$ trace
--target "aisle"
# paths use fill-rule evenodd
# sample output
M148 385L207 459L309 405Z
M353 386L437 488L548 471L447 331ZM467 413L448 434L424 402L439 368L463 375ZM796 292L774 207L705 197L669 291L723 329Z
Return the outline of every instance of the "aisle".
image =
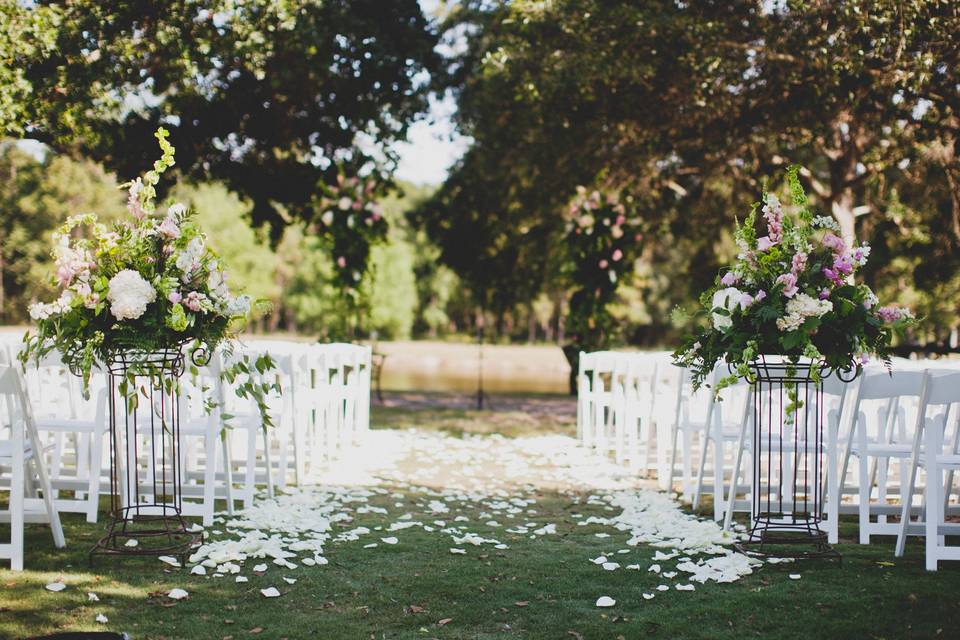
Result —
M288 571L304 566L322 566L336 560L338 545L357 544L371 550L402 544L405 531L414 528L437 537L436 548L454 555L468 555L470 548L507 552L522 541L548 536L565 536L591 526L594 537L608 543L610 549L598 555L584 555L579 560L596 564L599 571L637 570L655 560L649 570L663 577L659 580L638 579L638 586L650 587L642 596L651 600L659 591L694 590L696 582L730 582L752 572L755 563L731 551L732 538L711 521L702 521L683 512L674 500L578 445L574 439L559 434L510 438L494 435L454 437L441 432L410 430L372 430L365 445L317 478L314 486L292 489L273 500L261 499L252 509L235 517L222 516L211 533L213 540L190 560L201 564L192 572L219 577L253 571L262 574L272 565ZM540 509L542 500L561 501L560 518L555 507ZM355 526L360 518L374 523ZM603 515L584 515L599 509Z

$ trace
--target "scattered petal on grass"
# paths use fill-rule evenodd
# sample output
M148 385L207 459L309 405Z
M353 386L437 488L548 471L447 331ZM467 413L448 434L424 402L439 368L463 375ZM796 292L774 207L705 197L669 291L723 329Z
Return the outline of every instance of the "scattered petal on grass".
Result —
M653 564L648 568L648 572L653 572L659 574L661 571L661 566L658 564Z
M669 591L669 586L667 585L659 585L655 588L659 591Z
M444 626L452 622L454 618L446 618L439 620L437 623L438 626Z
M676 586L676 590L681 591L694 591L696 587L692 584L679 584L677 585Z
M261 589L261 593L264 597L269 598L279 597L281 595L278 589L274 587L268 587L270 588Z
M620 564L615 562L606 562L602 564L602 569L609 571L613 571L620 568Z
M650 593L643 593L642 596L645 600L650 600L654 598L656 594Z
M802 574L789 574L789 579L794 580L800 580L802 576L800 575Z
M126 547L137 547L138 545L138 540L134 539L128 539L125 544Z
M525 607L529 605L529 601L517 601L516 603L515 601L515 606L520 607Z
M364 547L362 548L369 549L375 548L379 545L376 543L371 543L364 545Z
M92 592L87 592L88 601L92 602L96 602L100 600L100 599L97 594Z
M281 578L288 584L292 585L296 583L297 581L298 580L294 578L285 577Z
M594 564L601 565L606 562L608 561L607 557L602 555L598 557L591 560Z
M661 575L666 578L670 579L674 578L677 574L677 572L675 571L670 571L668 572L663 572Z
M267 571L268 567L268 565L264 563L260 563L262 564L258 564L253 567L253 571L257 573L262 573Z
M238 576L240 575L236 576L235 581L237 583L245 583L249 581L249 578L245 576Z
M390 545L394 545L398 543L398 538L396 537L390 536L392 537L381 538L381 541L386 544Z
M177 558L170 556L159 556L157 559L162 562L174 567L179 568L181 565Z
M186 598L189 596L188 592L182 589L178 588L174 588L166 595L173 600L181 600Z
M306 566L314 566L318 563L312 558L305 558L300 562Z
M596 607L605 608L612 607L616 604L616 600L608 596L602 596L596 600Z
M206 568L202 565L197 565L192 568L190 573L193 575L198 575L203 576L207 574Z
M638 570L641 568L639 564L631 564L626 566L626 569L631 570Z
M99 612L96 616L95 621L100 624L104 624L108 623L108 619L104 614L100 613Z
M451 555L452 554L458 554L463 555L467 554L465 549L457 548L450 548Z
M44 587L49 591L54 592L58 592L63 590L66 588L66 584L58 581L59 582L49 583Z

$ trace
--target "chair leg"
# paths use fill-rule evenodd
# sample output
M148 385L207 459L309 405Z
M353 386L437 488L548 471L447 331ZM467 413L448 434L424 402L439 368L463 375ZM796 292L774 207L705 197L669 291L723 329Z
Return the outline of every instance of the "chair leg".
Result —
M12 473L10 491L9 507L11 515L11 546L10 567L12 571L23 571L24 541L24 518L25 480L26 466L23 454L23 447L15 433L13 441L14 450L12 461Z
M245 467L245 476L244 497L243 501L244 509L248 509L252 507L254 498L256 480L255 476L257 452L256 438L257 430L255 427L248 427L247 432L247 455Z
M942 509L943 505L940 495L942 488L942 475L935 460L930 460L927 467L926 496L926 503L927 513L925 527L926 546L925 553L925 563L927 571L936 571L938 567L939 536L938 531L940 523L943 519Z
M262 433L264 445L264 455L266 471L266 479L268 494L270 498L274 497L273 471L272 466L270 449L269 434L267 430L258 427Z
M708 427L707 429L702 440L702 447L698 470L696 480L695 487L691 503L694 511L698 510L700 496L702 491L703 479L707 454L711 438Z
M229 434L223 433L218 435L220 437L224 474L225 491L228 515L234 515L233 480L232 458Z
M35 472L39 480L40 489L43 494L43 500L54 539L54 543L57 548L62 548L66 546L65 538L58 512L54 503L54 496L50 481L42 462L37 456L30 459L35 468Z
M910 470L905 483L902 482L905 488L901 495L901 501L902 505L900 525L895 548L895 557L902 557L905 551L905 543L907 534L907 530L910 524L910 515L915 487L916 477L919 465L918 454L919 452L915 450L911 459Z
M865 451L861 451L859 458L859 502L858 506L859 520L859 540L860 544L870 544L870 539L869 527L870 519L870 498L872 491L869 485L869 459Z
M215 511L217 454L216 439L216 433L209 428L203 437L203 442L205 458L204 467L202 518L202 523L204 527L212 526Z
M736 444L737 450L734 464L731 475L730 486L723 523L723 531L729 531L732 525L733 514L738 492L739 479L743 457L747 425L747 421L744 421Z
M93 523L97 522L99 505L101 468L102 464L103 440L104 433L102 429L98 427L91 435L90 450L90 465L88 475L88 488L86 522Z
M672 444L670 456L669 470L667 476L668 480L666 490L672 494L674 490L674 481L676 473L676 468L678 448L679 432L679 428L675 427L672 430Z

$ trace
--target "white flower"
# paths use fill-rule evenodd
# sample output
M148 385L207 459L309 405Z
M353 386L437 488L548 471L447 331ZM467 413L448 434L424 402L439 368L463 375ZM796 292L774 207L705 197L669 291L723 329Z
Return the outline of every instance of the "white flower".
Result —
M227 302L225 310L227 316L232 318L237 317L244 317L249 313L251 305L251 298L247 295L241 295L231 299Z
M228 302L230 297L230 293L223 274L215 265L211 265L212 268L208 276L207 283L211 296L215 301L222 302Z
M185 214L187 210L186 206L181 203L174 203L168 208L167 213L167 218L181 218Z
M833 309L833 303L828 300L819 300L806 294L800 293L787 302L785 309L786 313L784 317L777 319L777 327L782 331L792 331L798 329L808 317L820 317Z
M44 320L55 315L59 315L68 311L75 295L73 291L67 290L62 292L59 298L55 301L51 303L35 303L29 306L28 309L31 318L35 320Z
M741 291L735 287L728 287L715 292L712 302L712 308L721 308L731 312L738 306L743 295ZM732 326L732 320L730 316L717 313L713 313L712 318L715 329L723 329Z
M111 305L110 310L113 316L119 320L136 319L143 315L147 305L156 299L156 289L135 270L125 269L116 274L109 282L107 298Z
M334 221L334 213L332 210L328 210L322 214L321 219L323 223L327 226L331 226Z
M339 209L343 210L347 210L351 208L352 204L352 200L349 198L344 196L339 199L338 204Z
M185 249L180 252L175 262L177 268L185 274L188 274L199 266L199 262L204 250L203 237L197 236L190 241Z

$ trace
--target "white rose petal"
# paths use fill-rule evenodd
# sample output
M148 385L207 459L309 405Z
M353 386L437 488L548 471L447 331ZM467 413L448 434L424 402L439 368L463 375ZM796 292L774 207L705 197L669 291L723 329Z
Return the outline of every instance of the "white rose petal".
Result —
M608 596L602 596L596 600L596 607L603 608L607 608L615 606L616 600Z
M174 588L166 595L173 600L181 600L186 598L189 596L188 592L182 589L178 588Z
M279 590L274 587L270 587L265 589L261 589L261 593L264 597L269 598L279 597L281 594Z
M95 618L95 621L100 624L104 624L108 623L108 618L103 614L102 613L98 613Z
M55 592L60 592L66 588L66 584L62 582L56 582L45 585L45 587L48 591Z

